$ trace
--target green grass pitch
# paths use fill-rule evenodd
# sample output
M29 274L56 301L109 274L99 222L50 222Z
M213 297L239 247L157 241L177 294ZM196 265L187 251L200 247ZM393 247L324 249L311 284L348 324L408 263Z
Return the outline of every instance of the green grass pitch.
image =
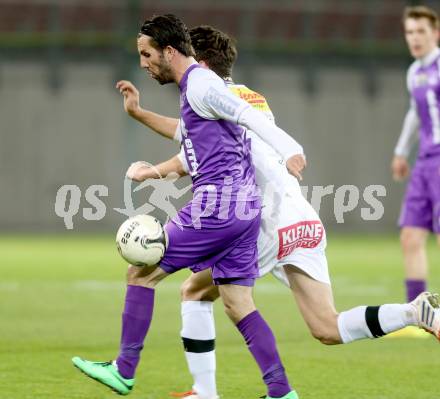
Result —
M71 399L82 398L103 399L116 397L109 390L79 373L71 364L70 358L76 354L92 360L111 360L117 353L124 293L125 266L117 253L112 236L66 237L0 237L0 399ZM270 276L259 281L255 294L257 305L272 327L290 380L303 399L436 399L440 397L440 345L434 338L426 340L403 339L366 341L335 347L327 347L311 338L297 310L290 292ZM400 252L397 236L349 237L329 235L328 255L337 309L342 310L362 304L376 304L401 301L404 295ZM171 390L188 390L192 383L187 371L179 337L180 323L179 285L188 273L182 272L161 283L157 290L155 314L138 372L136 386L130 398L165 399ZM218 386L223 399L256 398L265 393L258 370L238 333L223 313L221 303L216 303ZM432 240L428 246L432 270L430 284L432 290L440 290L440 251Z

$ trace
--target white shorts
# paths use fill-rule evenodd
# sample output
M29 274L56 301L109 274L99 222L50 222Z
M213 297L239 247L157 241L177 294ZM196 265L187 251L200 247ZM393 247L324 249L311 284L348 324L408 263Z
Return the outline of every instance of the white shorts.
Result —
M312 278L323 283L330 284L330 280L327 259L325 254L326 242L326 236L325 229L318 215L299 190L293 190L285 193L279 201L278 206L263 207L262 216L262 222L258 241L260 278L270 272L282 283L289 287L290 285L284 270L284 265L292 265L300 269Z

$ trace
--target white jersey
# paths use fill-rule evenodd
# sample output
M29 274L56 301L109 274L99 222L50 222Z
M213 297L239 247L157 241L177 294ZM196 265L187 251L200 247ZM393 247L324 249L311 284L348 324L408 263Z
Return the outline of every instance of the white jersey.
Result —
M324 283L330 283L327 261L325 255L326 239L324 226L316 212L304 197L297 179L287 172L286 161L272 146L268 144L252 131L248 129L247 136L250 141L252 158L256 171L256 181L263 193L262 219L258 241L260 277L271 272L280 280L289 286L283 266L287 264L291 264L301 269L313 278ZM242 85L232 85L227 85L232 92L248 102L255 108L264 113L268 119L274 122L274 117L266 100L263 96Z
M256 181L263 194L262 217L258 243L260 277L270 272L284 284L289 285L283 266L289 264L296 266L318 281L330 284L327 262L325 254L326 240L325 229L319 217L313 208L303 196L297 179L287 171L285 158L270 144L252 131L248 129L245 134L250 142L252 159L256 173ZM260 111L274 124L274 117L265 98L243 85L237 85L227 82L231 92L249 103L255 109ZM176 133L176 139L179 139L179 126Z

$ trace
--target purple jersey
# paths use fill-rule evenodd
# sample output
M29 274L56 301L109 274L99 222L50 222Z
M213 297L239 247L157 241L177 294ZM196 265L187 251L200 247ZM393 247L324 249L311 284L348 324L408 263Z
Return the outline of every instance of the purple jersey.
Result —
M203 270L206 266L212 267L212 275L216 284L231 283L234 278L237 284L249 286L258 275L258 264L257 241L261 218L261 204L260 193L256 185L254 168L251 161L250 149L247 145L245 131L241 126L253 131L265 141L273 144L275 150L286 159L290 156L303 153L302 147L293 139L245 101L231 93L224 81L213 72L194 64L184 74L179 84L180 91L181 115L176 134L183 145L179 157L185 170L192 176L194 197L165 227L169 238L169 245L160 266L168 273L190 266L193 271Z
M411 97L411 107L407 114L399 141L396 147L395 155L407 157L411 147L411 143L418 129L420 139L418 159L413 168L410 180L407 187L399 222L400 227L417 227L440 234L440 49L435 48L431 53L413 63L408 71L407 82Z
M169 239L169 243L160 267L169 274L188 266L195 272L211 266L213 278L216 284L228 284L251 285L258 274L258 263L257 241L261 218L261 202L259 192L255 183L255 174L244 130L235 123L248 104L230 94L223 81L212 72L194 64L184 73L179 85L180 91L181 114L179 129L185 161L193 182L194 197L165 227Z
M440 155L440 53L438 50L431 54L424 60L417 60L411 67L408 73L408 87L417 112L419 123L420 142L419 147L419 158L425 158Z
M256 200L259 196L256 186L254 169L249 149L246 145L245 132L243 128L232 122L234 115L239 114L243 106L239 103L234 103L234 99L223 97L216 88L218 84L225 86L224 82L212 72L194 64L185 72L179 85L180 91L181 118L179 124L183 149L193 184L193 191L210 186L215 186L217 193L221 192L225 185L230 186L231 194L231 200L239 199L238 192L245 195L240 199L247 200ZM225 112L229 118L224 118Z

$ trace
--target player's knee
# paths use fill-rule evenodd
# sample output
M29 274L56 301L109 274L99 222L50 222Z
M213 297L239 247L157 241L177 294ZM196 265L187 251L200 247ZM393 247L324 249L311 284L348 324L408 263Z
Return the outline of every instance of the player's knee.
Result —
M201 286L196 282L189 278L182 283L181 288L181 301L214 301L219 297L217 286L211 285L204 287Z
M240 320L238 315L234 307L230 305L226 304L224 304L224 310L226 314L232 321L237 323Z
M224 308L225 312L230 319L236 324L244 318L251 313L256 310L254 305L252 301L244 301L240 303L234 302L224 302Z
M224 301L224 310L227 315L231 320L239 322L238 321L240 320L240 316L239 307L235 303L231 301L227 302Z
M128 285L135 285L134 282L135 284L139 271L139 267L131 265L129 265L127 270L126 279Z
M403 229L401 232L400 236L400 240L402 248L404 251L409 252L419 250L424 244L424 238L410 230Z
M195 283L189 278L182 283L181 288L181 297L182 301L200 301L201 299L201 295L200 291Z
M129 265L127 270L126 279L127 285L131 285L140 286L148 288L153 288L165 277L163 273L155 273L157 267L141 267Z
M249 314L248 310L245 309L240 307L236 307L228 305L225 305L224 307L226 315L227 315L234 324L238 324L241 320Z
M338 316L337 312L333 314L329 314L325 317L309 326L312 336L323 344L328 345L335 345L341 343L341 339L339 333L337 321Z

